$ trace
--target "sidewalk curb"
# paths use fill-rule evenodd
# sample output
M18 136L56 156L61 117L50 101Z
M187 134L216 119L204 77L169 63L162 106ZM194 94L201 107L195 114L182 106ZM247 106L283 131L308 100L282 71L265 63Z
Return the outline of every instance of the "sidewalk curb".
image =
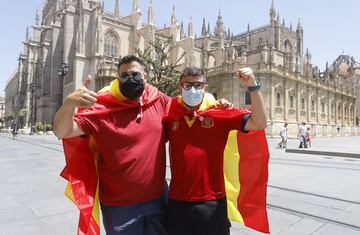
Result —
M309 154L317 155L334 156L339 157L356 158L360 158L360 154L352 153L338 152L334 152L318 150L297 149L295 149L287 148L285 151L285 152L292 153Z

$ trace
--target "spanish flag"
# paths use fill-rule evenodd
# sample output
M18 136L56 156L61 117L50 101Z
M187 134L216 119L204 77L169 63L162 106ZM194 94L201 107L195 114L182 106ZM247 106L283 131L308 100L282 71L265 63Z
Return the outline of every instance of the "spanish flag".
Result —
M65 190L65 194L78 208L80 212L78 227L78 235L96 235L100 234L99 210L99 204L97 163L100 153L98 146L95 140L92 136L82 136L67 139L63 139L63 145L66 163L65 167L61 174L68 182L67 186ZM102 89L97 96L97 103L93 105L90 109L82 109L75 115L103 115L112 112L118 112L130 108L139 107L139 103L131 100L127 100L120 92L118 80L114 80L109 86ZM159 92L154 86L146 85L143 97L143 106L151 105L159 96Z
M231 131L229 134L227 144L224 151L224 174L228 206L228 215L229 219L240 223L246 226L264 233L269 233L269 229L266 205L266 195L268 176L268 167L269 155L267 143L264 131L251 131L248 133L243 133L239 131Z
M268 168L269 154L265 131L250 131L246 133L234 130L229 133L223 156L224 160L224 177L226 190L228 211L228 216L230 220L238 222L248 227L264 233L269 233L269 227L266 206L266 201L268 174ZM252 113L248 110L236 108L221 109L216 108L216 102L211 94L206 93L199 110L195 112L184 109L182 103L181 97L174 98L168 106L165 118L176 119L191 114L198 117L200 121L205 116L229 118L233 116L243 116Z

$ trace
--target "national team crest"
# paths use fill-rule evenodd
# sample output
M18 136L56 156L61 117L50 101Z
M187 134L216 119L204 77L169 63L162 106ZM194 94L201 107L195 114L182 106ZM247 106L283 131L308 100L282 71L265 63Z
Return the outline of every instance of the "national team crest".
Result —
M172 131L176 131L178 129L179 125L179 121L178 120L174 120L176 121L173 121L172 126Z
M214 122L213 117L208 116L203 118L205 119L202 121L202 127L205 128L210 128L214 126Z

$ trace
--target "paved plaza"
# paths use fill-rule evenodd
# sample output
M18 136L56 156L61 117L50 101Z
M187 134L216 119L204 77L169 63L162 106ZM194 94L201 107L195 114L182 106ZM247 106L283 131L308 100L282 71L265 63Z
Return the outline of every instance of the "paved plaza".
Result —
M290 153L276 147L279 140L269 139L269 146L271 154L269 169L268 201L268 209L271 234L360 234L360 158L353 158L295 153ZM1 179L0 188L0 235L29 235L50 234L59 235L76 234L78 215L78 211L63 193L66 183L59 175L64 166L64 160L61 143L54 135L31 136L21 135L14 141L9 133L0 133L0 175ZM312 150L337 152L360 153L360 136L355 137L314 138ZM260 234L233 222L231 234ZM298 140L292 138L289 142L289 148L297 149Z

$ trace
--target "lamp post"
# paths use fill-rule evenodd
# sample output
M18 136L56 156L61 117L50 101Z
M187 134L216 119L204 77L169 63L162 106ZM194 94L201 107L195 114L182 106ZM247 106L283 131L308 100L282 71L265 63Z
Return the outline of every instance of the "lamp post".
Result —
M68 71L68 66L67 64L63 62L61 66L58 70L58 74L60 81L60 89L59 102L59 106L60 108L63 102L64 83L64 78L66 75Z
M30 85L31 97L31 102L30 119L30 134L31 136L34 132L34 130L36 115L36 111L35 113L36 107L36 99L35 95L36 87L36 83L32 82Z

